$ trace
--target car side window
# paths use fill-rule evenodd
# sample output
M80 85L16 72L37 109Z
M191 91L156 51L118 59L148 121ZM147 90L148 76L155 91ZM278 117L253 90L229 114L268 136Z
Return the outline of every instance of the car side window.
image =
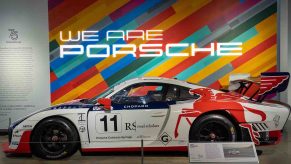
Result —
M195 95L190 94L189 90L191 89L191 88L179 86L177 85L169 85L168 91L166 95L166 101L183 101L195 99L199 98L199 95L193 94Z
M194 95L189 93L190 88L184 87L180 87L180 92L179 96L178 101L182 101L194 99L198 99L199 97L199 95L195 94Z
M138 84L130 86L124 89L123 89L111 97L113 103L120 104L148 104L152 102L161 102L163 99L163 95L164 85L160 84L142 83L143 84Z

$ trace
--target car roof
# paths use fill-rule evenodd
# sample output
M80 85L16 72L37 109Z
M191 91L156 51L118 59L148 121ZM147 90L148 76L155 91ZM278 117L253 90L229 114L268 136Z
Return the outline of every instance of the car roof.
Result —
M172 78L158 77L137 77L139 78L135 78L127 80L121 83L117 86L115 87L118 88L121 86L129 85L137 83L148 82L154 82L161 83L172 84L184 86L190 87L194 87L198 85L194 84L184 81Z

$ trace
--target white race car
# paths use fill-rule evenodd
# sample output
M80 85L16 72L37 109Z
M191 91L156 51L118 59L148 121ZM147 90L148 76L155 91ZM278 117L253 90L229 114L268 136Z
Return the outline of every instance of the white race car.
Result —
M39 157L47 159L57 159L70 156L79 150L83 153L89 152L110 151L140 151L142 139L145 151L187 151L188 142L195 141L253 141L256 145L274 144L279 141L283 127L287 120L290 113L290 106L276 101L267 101L263 98L268 94L286 90L289 78L289 73L262 74L260 83L252 82L238 81L239 85L236 91L224 92L174 79L155 77L138 78L126 81L109 89L99 96L91 100L81 99L69 102L38 111L11 124L8 131L9 135L9 142L4 147L4 153L32 153ZM254 96L245 95L251 85L260 85ZM266 88L264 79L268 78L277 81Z

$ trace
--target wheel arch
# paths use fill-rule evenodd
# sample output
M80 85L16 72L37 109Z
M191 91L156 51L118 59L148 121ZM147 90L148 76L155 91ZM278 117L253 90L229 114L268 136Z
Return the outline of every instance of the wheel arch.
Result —
M234 125L238 134L237 137L238 135L238 141L241 141L243 137L242 134L241 127L240 129L239 123L234 116L231 115L228 111L224 110L220 110L222 109L218 110L215 110L207 112L204 113L200 115L193 121L188 134L188 138L190 138L191 130L193 129L192 127L197 121L199 119L207 115L214 114L220 115L224 116L230 120Z
M30 138L30 142L31 141L34 131L39 124L48 119L55 118L59 118L63 119L67 121L74 127L77 132L78 136L77 136L79 141L78 148L79 149L81 148L80 133L77 128L75 124L68 118L63 116L57 115L51 115L53 116L46 117L42 119L39 121L38 122L33 128L31 132Z

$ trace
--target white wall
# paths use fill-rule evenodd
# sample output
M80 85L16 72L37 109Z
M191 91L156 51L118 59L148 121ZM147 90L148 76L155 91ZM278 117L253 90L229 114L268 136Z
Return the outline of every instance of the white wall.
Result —
M13 122L22 117L37 110L45 108L50 105L49 59L48 25L48 0L1 0L0 3L0 65L0 129L4 130L8 128L9 123Z

